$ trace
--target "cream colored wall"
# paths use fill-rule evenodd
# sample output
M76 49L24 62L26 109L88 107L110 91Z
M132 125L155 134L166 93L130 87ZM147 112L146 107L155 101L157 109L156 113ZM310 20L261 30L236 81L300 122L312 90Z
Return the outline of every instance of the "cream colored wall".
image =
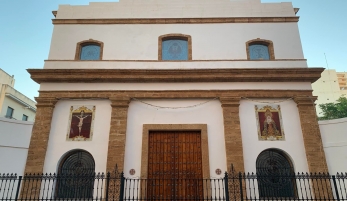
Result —
M251 61L202 61L172 62L144 61L92 61L55 61L46 61L44 65L44 69L164 69L193 69L197 68L204 69L221 68L219 69L232 68L280 68L306 68L307 64L306 60L288 61Z
M14 109L13 116L14 119L18 120L22 120L23 114L27 115L28 117L28 121L32 121L32 123L35 119L35 116L36 112L32 111L34 110L29 109L10 98L6 96L5 97L2 107L1 113L1 117L5 117L7 110L8 107L10 107Z
M137 101L132 101L129 106L127 123L125 157L124 172L126 177L129 177L129 170L133 168L136 172L132 177L139 177L141 173L141 164L142 142L143 124L207 124L207 130L208 140L210 173L211 177L221 177L215 174L215 169L220 168L223 172L227 170L226 161L224 137L224 131L222 109L219 100L214 100L196 107L176 109L161 109L150 106ZM169 107L184 107L191 106L209 101L205 99L177 100L162 99L160 100L142 100L144 102L158 106Z
M219 83L41 83L40 87L40 91L76 90L76 91L80 90L84 91L85 90L155 90L159 91L168 90L240 90L244 89L275 90L311 90L311 84L304 82L239 82L221 82Z
M304 59L297 23L233 23L231 24L148 24L128 25L124 24L118 25L114 24L100 25L55 25L52 38L49 56L49 60L74 60L77 43L84 40L92 39L104 42L103 56L103 60L158 60L158 36L166 34L179 33L191 35L192 39L192 56L193 60L216 60L247 59L246 48L245 43L250 40L258 38L270 40L274 42L275 59ZM152 66L160 65L160 68L166 68L166 66L176 66L176 68L183 68L188 65L192 68L202 68L208 64L184 62L177 63L165 62L167 63L154 64ZM249 63L251 67L267 67L270 62L264 63L262 61ZM105 66L102 62L94 62L93 64L85 65L85 68L98 68L98 65ZM67 65L71 65L76 68L76 64L72 64L65 62L54 66L57 68L63 68ZM307 67L306 62L293 62L294 67ZM223 68L223 63L217 63L213 66L209 66L209 68ZM230 67L236 67L241 62L230 63L226 64ZM278 65L270 65L278 68L282 67L282 63L275 63ZM291 62L284 62L283 67L290 66ZM112 64L116 68L120 68L116 64ZM49 66L51 64L45 64L45 68ZM151 68L152 65L147 65L147 68ZM141 63L139 65L146 65Z
M60 161L65 154L71 150L80 149L88 151L93 157L95 161L95 172L105 172L106 170L107 155L111 116L111 102L108 100L61 100L56 105L54 109L49 137L49 139L43 172L53 173L57 172ZM70 107L74 105L94 105L96 106L94 123L93 136L91 141L67 141L66 137L69 125L68 124L70 112Z
M305 149L303 142L303 137L301 127L300 120L296 103L292 100L259 99L254 101L246 100L242 100L240 103L240 122L244 155L245 172L256 172L256 160L259 154L266 149L273 148L282 150L291 158L295 172L308 172L308 167ZM273 104L280 105L281 109L284 133L285 133L285 141L258 141L258 134L255 110L255 105L266 105L266 103L260 103L262 102L281 102Z
M36 102L33 101L18 91L14 89L15 80L14 77L8 74L0 68L0 117L5 117L7 110L8 106L14 109L13 118L17 119L18 120L22 120L23 113L24 114L28 116L28 121L34 121L36 111L26 108L29 104L29 106L34 109L36 108ZM23 103L21 104L11 98L10 98L9 94L17 98L18 99Z
M58 10L57 19L73 19L104 18L190 18L213 17L266 17L270 16L275 17L282 17L295 16L294 10L292 4L288 2L284 3L263 3L259 0L203 0L205 1L197 0L177 0L173 1L169 0L153 0L149 1L137 0L121 0L118 2L92 2L88 5L75 6L65 5L60 5Z
M45 163L44 172L52 172L56 171L60 160L64 154L73 149L82 149L86 150L92 154L96 162L96 171L105 171L106 163L109 130L111 111L110 102L106 100L65 100L58 102L54 110L48 148ZM210 170L211 177L216 177L214 170L219 168L223 171L227 169L224 142L224 134L223 115L221 105L218 100L214 100L196 107L175 109L162 109L147 105L138 101L134 100L129 104L126 136L127 134L124 169L126 176L131 176L127 174L131 168L135 169L136 173L135 177L140 175L142 143L142 134L143 124L207 124L210 162ZM260 152L269 148L275 148L280 149L286 152L292 160L294 165L295 171L308 171L298 111L295 103L291 99L277 104L281 106L283 125L286 136L286 141L259 141L257 133L256 118L254 105L259 103L247 100L242 100L240 106L240 121L244 152L245 170L250 172L255 171L255 161ZM80 142L76 142L66 141L66 135L68 124L69 109L71 105L96 105L96 113L94 125L94 135L92 141ZM191 99L187 100L171 99L161 99L157 100L141 100L147 103L154 105L168 107L177 107L192 106L207 101L207 99ZM268 100L258 100L267 102L276 101L282 101L270 99Z
M13 77L4 71L0 68L0 84L10 85L10 86L14 87L15 81L14 77Z
M0 117L5 117L7 112L7 108L10 107L14 109L13 116L14 119L18 120L22 120L23 114L27 115L28 117L28 121L34 121L35 119L36 109L35 102L30 99L8 85L2 85L1 89L0 98ZM22 102L20 103L9 96L9 94L10 94L17 98ZM29 109L29 107L31 108L33 109Z
M318 116L322 116L320 113L323 111L319 108L319 104L322 104L334 102L340 97L344 94L340 89L336 72L335 70L329 70L327 69L322 72L321 77L321 78L316 81L316 82L312 84L313 94L314 96L318 96L318 98L316 102L315 101L316 105L317 114Z
M338 172L346 172L347 162L347 118L340 119L322 121L319 121L319 123L322 139L323 144L327 162L330 173L335 174Z
M3 109L2 110L3 106L3 105L5 97L7 85L3 84L0 84L0 117L4 115L2 115Z

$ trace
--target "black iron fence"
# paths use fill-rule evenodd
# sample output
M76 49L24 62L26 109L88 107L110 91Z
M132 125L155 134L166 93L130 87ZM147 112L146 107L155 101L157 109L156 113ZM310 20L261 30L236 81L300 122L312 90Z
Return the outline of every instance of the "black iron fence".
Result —
M335 175L331 175L327 173L301 173L285 175L259 175L251 173L237 173L230 171L221 178L207 179L182 178L164 179L124 178L123 173L116 172L104 174L82 175L36 174L28 174L24 176L18 176L15 174L4 174L0 175L0 201L25 200L100 200L104 201L141 200L224 200L302 200L328 200L347 201L347 173L339 173Z

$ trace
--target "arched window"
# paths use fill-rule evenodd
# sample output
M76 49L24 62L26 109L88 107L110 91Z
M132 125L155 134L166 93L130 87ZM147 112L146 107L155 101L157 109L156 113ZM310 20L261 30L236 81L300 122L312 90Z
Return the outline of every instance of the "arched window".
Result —
M57 190L56 190L58 198L93 198L93 190L95 175L95 163L93 158L91 154L83 150L75 150L66 154L66 155L62 160L59 167L57 181Z
M164 35L159 37L159 42L158 40L159 45L158 50L159 50L158 54L159 60L177 61L192 60L192 45L191 36L187 35L179 34L167 34L169 35Z
M102 42L90 39L91 40L80 41L82 42L77 43L76 51L75 60L102 60L103 48L103 44Z
M259 38L257 39L246 42L247 55L247 59L250 60L274 60L275 58L274 53L273 42L268 40L260 39Z
M295 175L292 164L289 158L282 151L275 149L267 149L259 154L257 158L256 165L256 169L259 193L259 196L262 198L276 197L277 198L292 198L296 197Z

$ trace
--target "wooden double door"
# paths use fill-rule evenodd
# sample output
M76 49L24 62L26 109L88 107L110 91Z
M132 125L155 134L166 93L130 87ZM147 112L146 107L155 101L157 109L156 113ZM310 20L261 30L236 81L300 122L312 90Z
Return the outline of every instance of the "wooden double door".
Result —
M201 140L201 131L154 131L149 133L148 173L147 190L147 200L203 200L203 184L202 163Z

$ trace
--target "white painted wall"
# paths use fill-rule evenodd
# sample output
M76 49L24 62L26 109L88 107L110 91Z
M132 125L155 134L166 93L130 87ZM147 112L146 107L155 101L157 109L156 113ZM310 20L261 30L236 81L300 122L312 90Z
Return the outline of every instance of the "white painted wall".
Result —
M222 171L226 171L226 161L224 137L224 131L222 110L220 102L217 100L213 100L205 104L196 107L180 109L161 109L150 106L137 101L131 101L128 112L127 130L124 171L126 177L130 177L129 173L130 169L136 169L136 174L131 177L139 177L141 173L141 165L142 141L143 124L207 124L209 153L210 173L210 177L221 177L215 174L215 170L219 167ZM207 101L206 99L195 99L193 100L142 100L148 103L159 106L172 107L182 107L195 105Z
M7 173L16 173L20 175L23 175L29 146L33 124L33 122L27 122L10 119L0 117L0 162L1 160L0 167L0 174Z
M82 149L87 151L94 157L95 163L95 172L106 172L106 167L109 135L111 115L111 102L108 100L80 100L76 101L72 100L61 100L55 106L52 120L51 129L49 136L48 148L47 150L44 167L44 172L52 173L56 172L61 158L68 152L75 149ZM70 112L70 107L73 105L95 105L96 107L94 125L93 137L91 141L66 141L66 136L68 128L68 123Z
M71 90L83 90L81 91L89 90L156 90L160 91L167 90L242 90L242 89L246 90L250 89L259 90L263 89L264 90L311 90L312 88L310 83L306 82L231 82L209 83L199 83L40 83L40 91L48 91Z
M319 121L319 123L323 144L327 162L330 173L335 174L338 172L347 172L347 118L343 118L341 119L329 120L323 121Z
M74 60L76 48L76 44L81 41L90 39L90 38L104 42L103 56L103 60L158 60L158 37L165 34L179 33L191 35L192 39L192 56L193 60L238 59L247 59L246 48L246 42L253 39L259 38L273 41L275 54L275 59L304 59L297 23L233 23L231 24L158 24L118 25L114 24L100 25L55 25L52 38L49 56L49 60ZM163 69L169 62L161 63ZM259 62L259 67L266 66ZM196 63L194 68L200 68ZM219 66L214 67L219 69Z
M123 60L103 61L65 61L49 60L44 63L44 69L163 69L163 65L167 69L209 69L218 68L222 69L235 68L295 68L307 68L307 60L285 61L284 60L268 61L264 60L260 61L252 61L240 60L236 61L232 60L228 61L185 61L175 62L155 61L151 60L147 61L127 61Z
M247 100L242 100L240 103L240 121L244 154L245 170L247 172L256 172L256 160L259 154L265 149L274 148L284 151L292 160L295 172L308 172L308 167L300 122L297 106L295 102L291 100L286 101L271 99L259 100L256 101L269 102L284 101L280 103L273 103L280 105L281 108L283 124L285 136L285 141L259 141L256 120L255 105L266 104Z

